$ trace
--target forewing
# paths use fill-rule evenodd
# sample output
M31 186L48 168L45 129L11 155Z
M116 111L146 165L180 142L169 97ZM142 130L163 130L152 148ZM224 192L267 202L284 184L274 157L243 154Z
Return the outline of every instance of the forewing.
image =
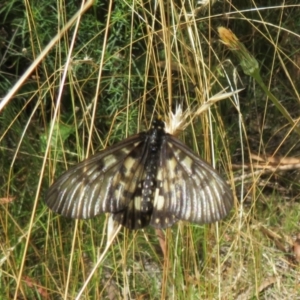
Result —
M60 177L49 189L46 196L46 204L54 211L62 215L73 218L91 218L103 212L117 213L123 211L128 205L136 189L137 182L137 178L141 176L142 169L138 169L142 155L144 145L143 144L142 133L128 138L121 142L111 147L92 156L71 168Z
M225 217L229 212L233 205L233 198L232 193L228 185L212 167L197 156L179 140L171 135L167 135L163 143L160 159L160 167L161 173L157 175L161 179L161 184L157 191L157 196L154 201L154 210L151 223L154 227L167 227L179 220L184 220L197 223L208 223L215 222Z

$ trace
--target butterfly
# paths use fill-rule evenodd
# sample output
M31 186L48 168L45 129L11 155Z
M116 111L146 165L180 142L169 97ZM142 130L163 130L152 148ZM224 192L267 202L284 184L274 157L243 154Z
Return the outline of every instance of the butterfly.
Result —
M195 154L175 136L166 132L164 123L160 119L156 119L149 130L132 136L84 160L71 168L55 181L46 194L46 204L54 211L64 216L77 219L83 219L92 218L102 213L111 213L114 220L118 223L130 229L138 229L150 225L156 228L166 228L181 220L197 223L212 223L224 218L229 212L233 205L233 196L231 190L227 184L214 169Z

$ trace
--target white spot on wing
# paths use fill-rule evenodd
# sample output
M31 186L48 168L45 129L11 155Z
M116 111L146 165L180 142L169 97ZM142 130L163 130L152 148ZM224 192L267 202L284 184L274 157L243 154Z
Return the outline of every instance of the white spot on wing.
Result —
M162 210L164 206L164 197L160 195L159 194L160 189L158 188L155 189L154 202L154 208L158 210Z
M141 204L142 198L140 196L136 196L133 200L134 202L134 206L135 210L140 211L141 209Z
M127 175L127 177L130 173L133 165L134 167L135 163L135 159L131 158L133 157L128 156L124 161L123 165L126 169L126 171L125 175Z

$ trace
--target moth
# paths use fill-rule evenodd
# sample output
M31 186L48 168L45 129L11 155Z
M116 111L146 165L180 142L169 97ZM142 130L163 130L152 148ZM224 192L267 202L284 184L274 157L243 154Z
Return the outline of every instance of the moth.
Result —
M147 131L136 134L84 160L71 168L55 181L46 194L46 204L54 211L64 216L77 219L85 219L92 218L102 213L111 213L115 221L130 229L138 229L150 225L156 228L166 228L181 220L197 223L212 223L224 218L229 212L233 205L233 196L231 190L227 184L213 168L190 150L187 146L174 136L166 132L164 122L158 119L153 121L151 128Z

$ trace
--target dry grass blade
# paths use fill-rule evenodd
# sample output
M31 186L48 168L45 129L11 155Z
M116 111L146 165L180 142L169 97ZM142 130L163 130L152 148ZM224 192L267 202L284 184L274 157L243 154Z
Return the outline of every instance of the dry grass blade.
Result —
M236 299L237 300L248 300L252 299L254 294L256 293L258 294L274 284L278 281L278 278L274 277L270 277L270 278L265 279L259 287L257 292L255 292L256 288L254 286L249 288L247 291L239 295Z
M78 293L75 299L76 300L82 299L81 298L81 297L87 286L90 281L98 268L105 258L105 256L109 250L111 246L122 227L120 224L115 231L114 234L111 234L108 241L106 246L100 257L98 259L95 265L88 276L82 287Z

